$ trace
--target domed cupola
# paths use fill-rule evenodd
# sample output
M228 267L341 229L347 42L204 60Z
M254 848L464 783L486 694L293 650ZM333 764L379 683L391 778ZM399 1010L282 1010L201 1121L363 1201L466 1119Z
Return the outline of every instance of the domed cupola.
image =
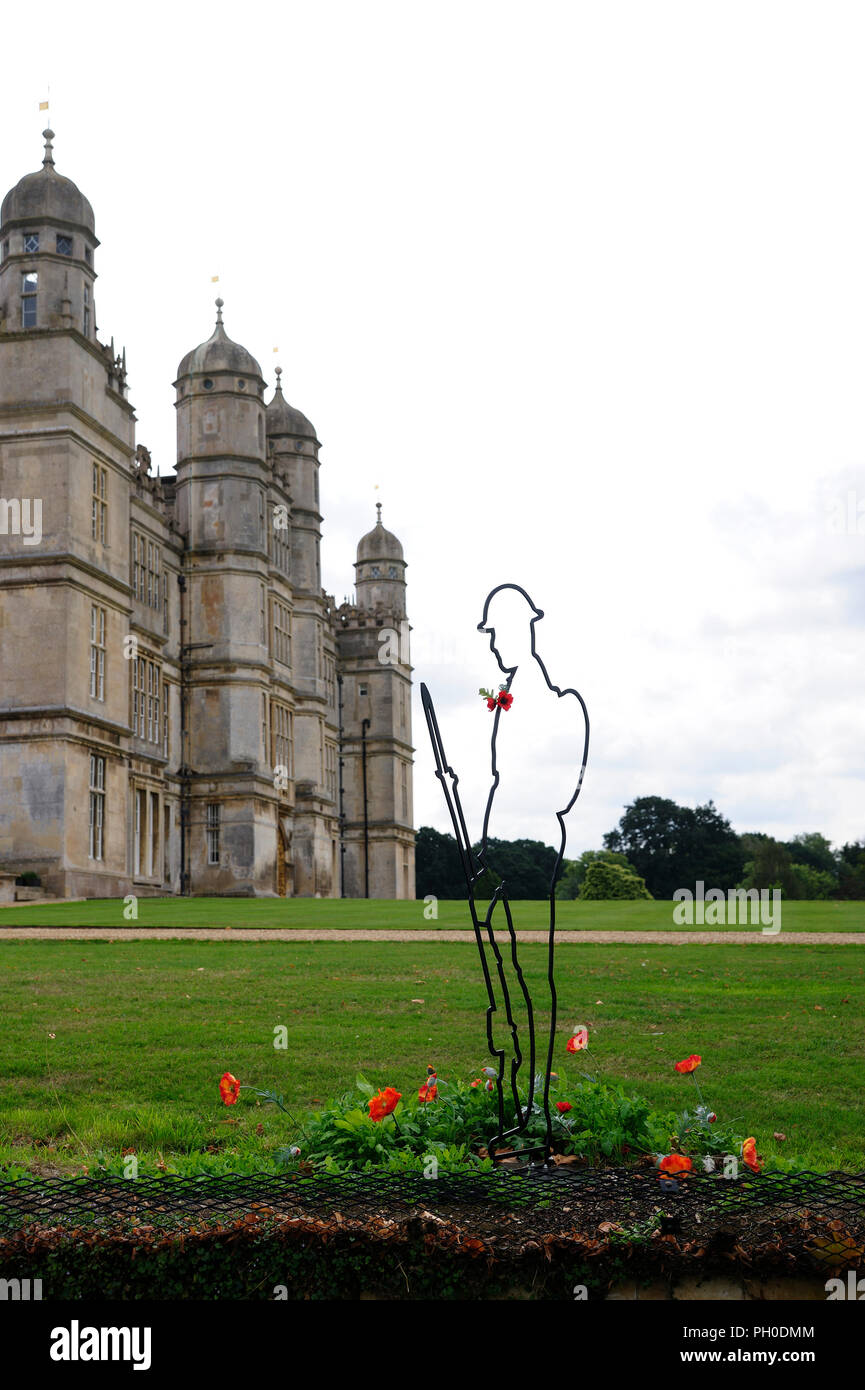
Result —
M363 536L358 545L357 554L357 561L359 565L365 562L386 561L396 560L403 563L404 557L402 545L396 536L384 527L381 521L381 503L377 503L377 522L374 528Z
M286 401L282 391L281 380L282 368L276 367L277 384L273 398L266 408L266 429L268 437L296 438L300 440L311 440L314 444L318 444L315 428L305 415Z
M37 224L43 221L62 224L70 228L85 230L95 241L95 224L92 206L72 181L56 172L53 154L54 132L48 129L42 133L45 140L45 154L41 171L25 175L7 194L0 209L0 223L4 231L23 224Z
M187 377L202 377L207 378L232 376L238 378L238 388L243 389L249 384L244 381L244 387L240 387L240 381L250 377L263 388L264 384L259 363L246 348L230 339L225 331L222 315L224 301L219 297L216 301L217 321L211 337L186 354L178 368L178 380ZM211 390L205 380L204 387Z
M360 539L357 550L356 573L357 602L359 606L369 609L380 609L401 614L405 612L405 564L403 548L397 537L383 526L381 519L381 503L377 503L377 525Z
M180 363L175 383L177 418L178 464L194 457L207 457L213 461L235 458L253 458L263 463L266 453L264 386L259 363L246 348L230 339L225 331L222 314L223 299L216 298L217 320L211 337L187 353Z
M53 154L53 132L46 128L44 160L40 171L26 175L7 193L0 207L0 333L66 329L75 331L96 346L94 292L94 252L98 244L92 206L71 180L56 172Z

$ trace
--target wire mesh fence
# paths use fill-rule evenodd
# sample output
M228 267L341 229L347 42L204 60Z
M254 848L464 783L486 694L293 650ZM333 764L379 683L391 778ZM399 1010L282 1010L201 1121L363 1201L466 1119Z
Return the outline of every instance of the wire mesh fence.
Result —
M441 1174L433 1179L418 1174L368 1173L300 1173L205 1176L22 1178L0 1183L0 1229L5 1233L32 1225L98 1225L155 1224L175 1227L253 1215L278 1218L331 1217L361 1221L378 1216L400 1221L416 1214L487 1226L518 1216L521 1224L541 1232L568 1229L596 1229L604 1222L629 1228L647 1219L671 1230L730 1223L751 1228L795 1218L821 1223L839 1221L852 1238L865 1235L865 1174L764 1172L731 1178L695 1172L670 1187L651 1169L538 1168L520 1173Z

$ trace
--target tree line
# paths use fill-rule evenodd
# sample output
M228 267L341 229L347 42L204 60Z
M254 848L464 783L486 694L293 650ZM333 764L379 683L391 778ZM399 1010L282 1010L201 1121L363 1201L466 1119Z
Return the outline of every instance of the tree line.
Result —
M656 898L671 899L675 889L693 887L699 880L708 888L778 889L786 899L865 899L865 841L853 841L835 849L821 832L802 833L785 842L759 831L737 834L711 801L693 808L659 797L639 797L626 807L617 825L603 836L603 847L564 861L555 894L562 899ZM538 840L488 840L487 849L488 871L477 884L476 895L482 899L503 879L511 899L539 899L547 896L558 852ZM424 826L418 831L416 853L416 896L464 897L465 883L455 837Z

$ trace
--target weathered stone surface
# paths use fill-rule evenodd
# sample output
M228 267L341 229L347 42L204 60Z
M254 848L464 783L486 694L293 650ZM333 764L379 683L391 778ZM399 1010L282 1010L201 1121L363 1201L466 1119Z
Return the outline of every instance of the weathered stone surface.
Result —
M672 1297L669 1284L663 1281L658 1281L641 1284L634 1281L627 1281L613 1287L606 1296L606 1301L668 1301Z
M825 1301L827 1296L824 1281L819 1278L780 1277L772 1279L762 1280L745 1278L744 1283L746 1297L751 1300L782 1301L794 1300Z
M704 1278L697 1276L690 1276L679 1280L673 1285L672 1296L676 1300L699 1301L744 1301L746 1297L741 1281L734 1281L722 1276L711 1276Z

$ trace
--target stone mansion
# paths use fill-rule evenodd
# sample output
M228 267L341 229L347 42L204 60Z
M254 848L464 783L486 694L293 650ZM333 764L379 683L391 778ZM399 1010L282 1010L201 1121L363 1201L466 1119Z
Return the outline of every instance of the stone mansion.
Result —
M159 476L136 438L124 357L98 339L94 295L97 242L91 205L74 184L55 170L52 131L46 131L43 165L11 188L0 210L0 874L37 874L45 891L59 896L98 897L161 894L414 898L411 693L402 544L378 521L357 545L355 602L338 605L322 590L320 561L319 442L311 422L285 400L279 379L268 403L259 362L226 334L220 299L213 333L183 357L176 374L177 471Z

